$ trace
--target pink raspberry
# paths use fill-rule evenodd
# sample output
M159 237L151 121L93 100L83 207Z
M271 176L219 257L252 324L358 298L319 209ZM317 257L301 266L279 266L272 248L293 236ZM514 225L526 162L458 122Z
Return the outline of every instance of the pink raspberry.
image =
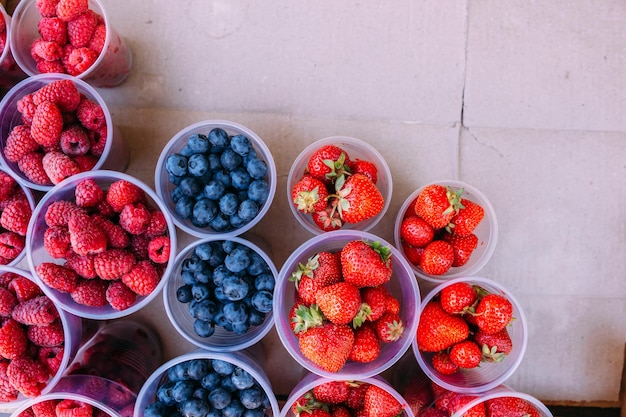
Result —
M156 263L167 263L169 259L170 255L170 241L169 237L163 235L151 239L148 245L148 255L149 259Z
M76 110L77 118L84 127L89 130L96 130L106 125L106 120L104 112L101 106L96 102L86 97L84 97L80 102Z
M89 130L88 133L91 145L91 154L95 156L101 156L104 152L106 148L107 142L108 130L106 124L94 130Z
M82 402L76 400L64 399L59 402L56 406L56 417L92 417L94 410L88 403Z
M52 301L46 295L42 295L19 303L14 309L12 313L12 318L19 323L26 325L46 325L52 323L58 316L58 312Z
M78 167L80 172L84 172L89 171L93 169L97 163L99 159L92 155L86 154L88 155L76 155L73 157L74 161Z
M93 35L88 45L89 48L99 54L102 52L106 39L106 25L103 23L99 23L96 27L94 31Z
M128 247L130 243L130 239L128 233L119 225L110 220L104 216L100 215L95 215L93 218L95 224L101 229L102 229L107 237L108 246L112 248L120 248L120 249Z
M94 255L88 255L82 256L74 254L68 256L66 260L65 266L71 269L77 273L81 277L87 279L92 279L97 277L94 266Z
M71 157L59 151L50 151L45 154L42 160L44 170L54 185L71 176L80 173L77 165Z
M22 236L26 235L28 224L31 218L32 210L28 202L17 200L7 205L0 215L0 225L7 230L14 232Z
M62 152L71 156L88 154L90 147L90 141L85 130L79 124L72 124L65 127L60 136L60 144Z
M14 259L21 253L25 246L25 238L13 232L5 232L0 234L0 256L9 260L9 261Z
M55 104L49 101L45 101L37 105L31 126L31 135L36 142L43 146L52 146L57 143L58 143L59 137L63 129L63 118L60 110Z
M48 41L41 39L37 39L32 43L30 52L31 56L34 60L55 61L60 60L63 56L63 50L59 44L53 41Z
M78 207L75 203L64 200L59 200L51 203L46 210L44 217L45 222L48 227L59 226L68 226L69 221L73 213L77 212L86 213L82 208Z
M105 194L104 190L97 184L95 180L91 178L87 178L79 182L76 187L75 192L76 205L80 207L94 207L104 200Z
M21 172L33 183L41 185L51 185L51 182L43 167L43 153L35 151L27 154L18 161L18 166Z
M130 238L131 241L129 250L135 255L137 259L148 259L148 247L151 239L146 235L131 235Z
M107 237L103 230L98 227L88 214L80 212L75 212L70 217L68 224L68 228L72 247L75 253L79 255L98 254L104 252L107 248Z
M8 287L12 280L20 276L20 275L16 274L12 272L3 272L5 273L0 273L0 285L1 287L8 288ZM14 293L13 290L12 293Z
M87 10L87 11L67 22L67 34L70 42L75 48L83 47L87 47L93 35L98 23L97 14L91 10Z
M69 21L73 19L86 12L89 8L88 0L60 0L57 5L56 9L56 13L59 18L65 21Z
M11 162L18 162L27 154L38 150L40 145L32 138L30 127L25 125L16 125L11 131L6 140L4 148L4 154L7 160Z
M136 262L135 258L129 251L122 249L110 249L97 255L94 259L94 267L98 276L104 280L114 280L122 278L122 276L132 270Z
M146 199L144 191L138 186L126 180L118 180L111 184L107 193L106 200L117 213L121 212L126 204L143 203Z
M10 198L14 193L17 188L17 183L15 179L5 171L0 171L0 200L5 200Z
M91 307L101 307L107 305L106 292L108 286L106 281L98 279L90 279L86 280L81 280L75 289L71 292L71 296L74 301L79 304Z
M38 275L45 284L51 288L63 292L71 292L76 288L79 276L74 271L69 268L49 262L44 262L35 268Z
M146 296L153 292L160 282L160 277L156 270L150 261L145 260L143 261L139 261L133 268L133 269L122 277L122 281L127 287L140 296Z
M61 60L48 61L41 59L36 59L36 68L39 73L66 73L65 68Z
M167 231L167 223L164 214L160 211L153 211L150 218L150 222L146 231L146 235L150 237L154 237L165 234Z
M16 102L17 111L21 113L23 123L30 127L32 121L36 107L33 101L33 94L26 94Z
M110 283L108 288L106 292L106 297L108 302L113 309L120 311L130 308L135 302L138 295L129 288L121 281L117 280Z
M7 369L10 361L5 360L0 362L0 402L8 402L15 401L18 397L19 393L13 386L10 382L7 375Z
M65 79L61 80L55 80L37 90L32 96L33 102L37 107L44 102L49 101L56 105L61 112L74 112L77 108L81 100L81 95L75 83L72 80Z
M66 44L68 40L67 30L67 26L66 22L62 21L57 17L43 17L38 24L38 31L41 36L42 40L54 42L60 45Z
M56 346L54 347L42 347L39 349L37 357L38 361L46 366L50 375L55 375L59 371L62 361L64 353L64 346Z
M0 200L0 211L3 210L10 204L17 201L23 202L27 202L28 204L28 200L24 191L20 188L16 188L12 194L4 200Z
M29 279L19 275L15 275L15 276L7 286L7 287L16 297L19 303L24 302L36 297L43 295L43 293L37 284Z
M62 345L65 339L64 330L60 321L56 321L47 325L34 325L29 327L27 331L27 337L30 342L39 347L54 347Z
M60 259L68 257L73 251L71 244L69 231L66 226L53 226L45 230L43 240L45 250L50 256L56 259Z
M75 76L77 76L89 69L98 58L98 54L94 51L86 47L81 47L68 50L66 48L62 61L68 74Z
M40 395L42 389L46 386L48 379L48 372L45 366L36 360L25 357L21 357L13 360L9 365L7 369L7 375L12 385L23 394L28 397L35 397Z
M60 0L37 0L36 3L37 8L40 14L45 17L52 17L56 16L57 12L57 6Z
M6 359L13 360L23 355L26 351L28 346L28 342L25 331L19 323L10 318L5 320L0 328L0 355Z
M6 288L0 286L0 317L10 317L12 313L13 309L17 304L18 302L14 294Z
M128 233L136 235L145 233L150 223L151 213L143 204L140 203L136 204L126 204L119 215L119 225Z

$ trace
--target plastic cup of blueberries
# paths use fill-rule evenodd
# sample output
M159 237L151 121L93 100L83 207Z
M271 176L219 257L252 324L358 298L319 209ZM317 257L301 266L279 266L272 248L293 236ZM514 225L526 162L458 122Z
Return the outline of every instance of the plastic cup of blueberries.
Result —
M164 201L177 226L187 233L197 237L219 237L226 238L243 234L253 228L268 212L275 194L277 178L275 162L269 149L258 135L246 127L230 121L220 120L206 120L191 125L178 132L165 146L157 162L155 173L155 185L157 193Z
M148 379L139 393L134 412L134 417L178 414L174 410L178 409L181 415L208 415L209 411L216 409L222 411L222 415L240 415L249 410L250 415L265 415L270 417L279 415L279 406L268 377L256 358L245 350L227 353L198 350L174 358L159 367ZM194 398L185 402L179 402L175 399L186 392L192 392Z
M276 268L267 253L251 241L238 237L231 237L227 239L209 238L197 240L182 249L176 258L171 275L163 292L164 303L167 315L175 328L183 337L200 348L212 351L235 351L247 348L258 342L272 329L274 322L272 309L275 281L278 275Z
M105 8L100 0L89 0L89 10L99 15L106 32L104 43L100 43L96 46L89 44L82 46L90 51L80 51L89 54L97 54L97 57L91 66L83 70L79 69L69 71L63 66L59 67L56 73L66 72L73 75L96 87L114 87L125 81L129 74L132 66L132 52L124 39L114 30ZM34 42L42 38L38 29L42 16L37 6L38 0L24 0L19 2L13 14L13 23L11 27L11 49L17 63L25 73L31 76L50 72L46 70L42 71L37 62L31 54L31 49Z
M0 4L0 24L2 20L5 24L0 26L4 28L4 30L0 30L0 37L3 41L4 46L0 51L0 88L8 89L27 76L17 64L12 54L10 45L11 33L11 18L2 4Z

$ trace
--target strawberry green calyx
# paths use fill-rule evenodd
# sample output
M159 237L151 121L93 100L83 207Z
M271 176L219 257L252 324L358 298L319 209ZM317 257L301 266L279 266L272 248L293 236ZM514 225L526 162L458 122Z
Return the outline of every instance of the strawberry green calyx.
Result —
M481 349L482 355L482 360L488 362L495 362L497 363L503 361L506 356L506 354L502 352L498 352L498 346L493 346L490 348L487 344L483 344Z
M296 416L302 416L308 414L312 414L313 410L319 409L323 409L328 410L328 406L325 404L315 399L312 391L306 393L298 400L294 410Z
M465 208L461 201L461 197L464 192L464 188L459 188L456 192L450 187L448 185L446 195L451 205L445 210L443 214L446 215L452 213L452 212L457 213L462 209Z
M368 245L378 253L385 264L389 264L390 263L391 255L391 250L389 246L385 246L380 243L382 242L376 241L374 242L368 243Z
M367 321L370 316L371 318L372 311L370 306L366 303L362 303L360 308L359 310L354 317L352 321L352 327L356 329L357 328L363 325L364 322Z
M324 317L320 309L316 304L312 304L309 308L304 305L298 305L296 311L295 316L291 321L296 324L293 328L294 333L298 334L306 331L311 328L321 326L324 322Z
M308 214L314 212L314 206L321 200L319 189L320 188L316 187L309 191L300 191L293 200L296 205L298 210Z
M319 262L317 262L317 254L307 260L306 264L299 263L296 271L292 273L288 279L290 282L294 282L296 289L297 289L301 280L303 276L313 277L313 271L319 267Z
M345 174L350 175L350 170L346 163L346 155L343 151L337 160L326 159L322 161L329 169L330 167L330 172L326 173L325 177L333 182L335 182L343 177L345 182Z

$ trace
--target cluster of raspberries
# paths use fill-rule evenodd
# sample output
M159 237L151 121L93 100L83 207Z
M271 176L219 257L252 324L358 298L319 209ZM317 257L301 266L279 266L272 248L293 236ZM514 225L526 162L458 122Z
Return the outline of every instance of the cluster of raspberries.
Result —
M59 400L46 400L35 403L30 407L20 413L18 417L110 417L110 414L82 401L70 399ZM122 408L123 416L132 416L133 412L132 407L128 407L128 410Z
M45 212L45 222L48 227L43 236L45 250L53 259L64 260L63 264L43 262L36 266L36 273L48 287L69 294L74 301L81 305L93 307L104 307L108 305L116 310L124 310L132 306L139 297L149 295L157 287L170 256L170 240L167 234L167 223L162 211L151 209L144 191L135 184L121 179L113 182L106 191L91 177L78 182L75 191L75 202L60 200L50 203Z
M80 92L72 80L64 79L51 82L32 93L25 95L17 101L17 110L21 115L22 123L13 127L7 138L3 149L6 160L17 165L19 169L31 182L41 185L54 185L66 178L81 172L90 170L94 167L105 150L107 138L107 125L103 109L100 105Z
M103 17L89 8L88 0L37 0L36 4L39 12L42 17L38 24L38 32L40 36L31 45L31 56L35 60L37 68L40 73L66 73L74 76L78 76L91 67L98 58L104 46L106 38L106 26Z
M53 303L34 282L23 276L10 272L5 272L0 278L0 403L15 401L20 393L28 397L35 397L41 394L51 376L55 375L60 368L64 352L64 332L58 311Z
M13 177L0 169L0 264L5 265L9 264L21 254L25 245L25 237L30 219L32 214L30 203L24 191L18 184Z

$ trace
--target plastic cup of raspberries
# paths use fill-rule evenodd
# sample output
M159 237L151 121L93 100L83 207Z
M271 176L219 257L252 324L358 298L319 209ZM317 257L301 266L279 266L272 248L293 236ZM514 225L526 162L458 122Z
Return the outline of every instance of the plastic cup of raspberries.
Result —
M157 193L164 201L177 226L187 233L200 238L213 237L228 237L243 234L258 224L268 211L274 197L277 178L275 162L269 149L258 135L246 127L233 122L222 120L206 120L191 125L178 132L164 148L157 162L155 173L155 184Z
M223 353L198 350L174 358L159 367L149 378L139 393L134 415L148 417L183 415L264 416L279 416L279 407L269 379L262 367L247 350Z
M0 103L0 161L20 183L32 189L46 192L64 179L82 172L103 169L124 171L128 163L129 153L126 143L119 130L113 124L108 107L97 91L82 80L63 74L42 74L27 78L8 91Z
M350 137L338 136L318 140L304 149L293 162L287 180L287 195L290 208L300 225L313 234L318 234L339 229L368 231L381 221L389 206L392 195L392 180L391 173L385 160L375 148L362 140Z
M512 375L521 362L526 351L528 334L526 318L521 306L511 292L495 281L481 277L466 277L453 279L439 285L429 292L422 301L419 322L412 346L414 355L420 367L427 376L440 386L448 390L463 393L483 392L501 385Z
M322 417L339 416L390 417L396 416L409 417L414 416L406 401L386 380L379 376L357 380L329 379L315 374L309 373L294 387L281 410L280 417L292 417L303 416L308 413Z
M20 184L12 177L10 172L0 167L0 264L4 265L15 266L24 258L26 252L25 247L25 243L28 225L33 211L36 205L33 193L30 189Z
M99 320L119 318L137 311L149 303L165 285L173 267L177 244L175 227L162 202L148 186L134 177L114 171L101 170L78 174L59 183L43 197L33 213L26 238L27 258L31 272L46 294L66 310L81 317Z
M349 380L367 378L378 374L390 367L409 349L417 324L420 297L416 279L406 261L394 247L373 234L355 230L341 230L321 234L305 242L290 255L280 271L274 295L274 309L275 325L281 341L291 356L304 367L310 371L324 377Z
M258 246L250 241L239 237L232 237L228 239L218 239L210 238L197 240L181 250L176 259L172 273L163 292L165 306L167 314L177 331L186 339L197 346L206 350L229 351L245 349L260 341L275 325L272 312L274 288L278 273L268 254Z
M2 4L0 4L0 88L8 89L27 76L17 64L11 52L10 44L11 34L10 30L11 24L11 18Z
M432 283L440 283L453 278L474 275L484 267L493 254L497 242L498 226L495 212L491 204L484 194L474 187L463 182L451 180L442 180L424 186L415 191L406 199L396 216L394 230L394 243L408 261L417 276Z
M132 53L126 42L114 29L101 0L25 0L19 2L13 14L12 35L10 44L17 64L30 76L48 73L59 73L72 75L83 80L96 87L112 87L120 84L128 77L132 64Z
M51 298L47 297L29 273L23 270L8 266L0 266L0 313L2 317L2 324L0 328L0 410L14 410L31 399L51 391L60 379L79 348L83 334L80 318L64 311L57 306Z

